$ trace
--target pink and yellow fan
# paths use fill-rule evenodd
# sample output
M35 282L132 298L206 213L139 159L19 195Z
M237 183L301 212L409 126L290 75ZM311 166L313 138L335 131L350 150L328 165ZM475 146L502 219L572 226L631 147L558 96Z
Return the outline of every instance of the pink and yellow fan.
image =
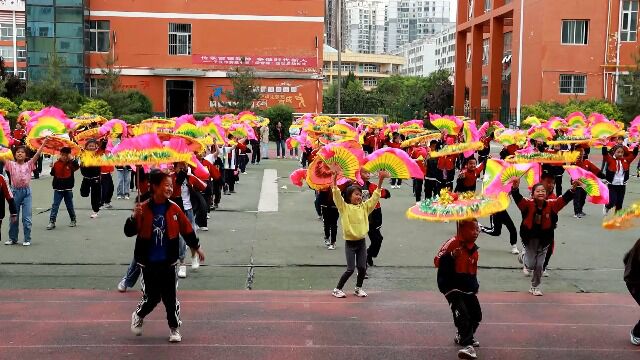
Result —
M606 121L608 122L600 122L595 124L590 127L590 131L592 138L597 139L603 140L616 135L622 130L614 123Z
M514 155L508 156L505 160L510 163L530 163L534 162L552 164L568 164L575 163L580 155L580 153L576 151L560 151L556 153L538 152L528 152L518 153Z
M553 139L555 133L553 129L547 128L543 126L533 126L529 129L528 133L528 137L533 140L538 140L546 142L547 141Z
M345 122L339 122L329 128L330 133L334 135L340 136L346 139L355 139L358 135L357 131L354 127L349 124Z
M573 181L580 181L580 185L588 195L587 200L594 204L609 204L609 191L607 186L594 174L582 168L575 166L564 166Z
M513 182L516 179L524 178L527 183L529 188L539 182L541 173L541 166L537 163L528 163L526 164L511 164L503 168L502 172L486 187L485 186L484 194L491 196L495 196L501 193L508 193L512 190Z
M640 217L640 200L628 207L620 210L604 218L602 224L602 228L609 230L625 230L633 228L638 226L638 220Z
M553 117L543 124L544 128L545 127L552 130L556 130L564 128L567 128L567 124L564 119L563 119L559 117Z
M412 219L437 222L450 221L458 221L489 216L493 214L507 209L510 202L508 195L504 192L495 197L491 197L483 195L478 196L470 192L458 194L449 192L447 189L443 189L438 196L425 200L408 209L406 213L407 218Z
M538 126L542 125L542 120L534 116L530 116L523 120L522 123L524 125L528 125L533 127L534 126Z
M436 114L432 114L430 117L430 121L432 125L441 131L446 131L448 135L457 135L461 129L463 124L463 121L456 117L452 116L448 116L442 117Z
M2 147L0 147L0 161L12 161L14 160L13 153L10 148Z
M365 162L362 168L367 171L373 173L381 170L385 170L389 172L392 178L406 179L415 178L421 179L424 178L424 173L418 166L413 159L411 159L407 153L399 149L391 148L383 148L373 152L365 158Z
M10 136L11 134L10 125L8 121L6 120L4 116L0 115L0 146L7 148L11 145L11 140Z
M568 126L573 127L586 127L587 125L587 119L585 115L581 112L574 112L566 116L565 121L566 121Z
M300 168L302 169L297 169L292 172L289 177L290 180L292 184L296 186L301 187L303 186L303 181L307 176L307 169L304 169Z
M345 177L349 179L356 180L360 165L361 158L360 158L347 148L336 143L332 143L322 148L317 154L319 159L329 166L336 165L340 167L341 176Z
M315 190L323 190L328 188L331 186L332 176L331 168L319 157L316 157L310 164L307 170L306 175L306 181L309 187Z
M451 155L458 154L480 150L484 148L484 144L479 141L468 143L458 143L446 145L439 150L431 152L431 157L434 158Z

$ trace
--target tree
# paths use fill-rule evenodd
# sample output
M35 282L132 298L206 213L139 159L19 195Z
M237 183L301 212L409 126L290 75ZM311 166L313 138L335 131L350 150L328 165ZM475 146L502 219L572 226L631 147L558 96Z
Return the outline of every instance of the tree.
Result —
M247 67L238 67L232 72L228 73L228 76L231 80L232 90L225 92L227 101L222 104L226 108L239 112L252 109L254 102L261 98L258 82L252 69Z
M285 104L277 104L261 112L263 116L270 119L269 127L270 129L270 137L274 140L275 132L276 123L281 122L284 129L288 129L292 122L294 109L289 106Z
M430 91L426 94L424 102L424 108L426 112L431 113L444 114L447 110L453 106L454 94L454 88L448 77L448 72L446 72L446 77L444 77L445 73L434 73L433 79L433 84Z
M103 65L101 71L103 77L99 80L100 85L98 89L99 93L102 92L115 92L119 91L120 87L120 79L121 71L115 67L117 59L111 52L103 57Z
M629 70L629 74L621 77L621 87L622 91L620 91L620 109L623 114L624 120L628 122L635 118L640 112L640 50L634 57L636 64L635 68Z
M112 119L112 113L111 109L109 105L105 100L99 99L91 99L83 104L80 108L77 114L79 116L86 115L84 114L91 115L98 115L108 119Z
M6 69L4 58L0 57L0 94L12 100L14 100L23 94L26 90L26 82L18 77L12 73L7 72L7 67Z

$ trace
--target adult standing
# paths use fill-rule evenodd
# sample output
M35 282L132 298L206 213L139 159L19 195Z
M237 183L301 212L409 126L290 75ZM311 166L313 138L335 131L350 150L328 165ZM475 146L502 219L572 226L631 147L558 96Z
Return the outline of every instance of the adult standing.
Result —
M251 145L252 154L251 157L251 164L259 164L261 159L260 143L261 133L258 128L254 128L254 132L257 134L257 138L250 140L249 141Z
M267 159L269 158L268 154L269 142L269 128L267 124L264 124L260 129L259 134L260 132L260 141L261 149L260 154L261 152L262 159Z
M274 137L276 142L276 152L277 158L281 158L284 159L286 155L285 142L285 132L280 121L276 125L275 133Z

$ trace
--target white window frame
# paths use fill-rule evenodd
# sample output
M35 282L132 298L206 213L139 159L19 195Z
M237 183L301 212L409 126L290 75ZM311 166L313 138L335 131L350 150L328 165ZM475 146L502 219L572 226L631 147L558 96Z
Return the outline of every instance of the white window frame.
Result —
M483 45L482 43L483 49L483 55L482 62L483 66L487 66L489 63L489 55L490 39L488 38L484 39L483 40Z
M587 74L559 74L559 93L562 95L587 95ZM584 86L582 92L576 92L576 80L580 77L584 79ZM565 82L570 81L571 83L569 87L569 92L563 92L563 82L567 83Z
M491 11L492 9L492 1L490 0L484 0L484 12L486 13Z
M0 40L12 40L13 38L13 25L10 23L0 23Z
M561 45L584 46L589 44L588 38L589 36L589 20L583 19L563 19L561 25ZM580 25L582 25L582 33L584 36L584 42L578 42L577 35L577 31ZM564 42L563 36L564 32L565 26L569 26L569 37L568 42ZM574 26L571 28L572 24Z
M26 80L27 78L27 71L25 70L18 70L18 75L17 73L18 78L22 80Z
M638 16L639 0L623 0L621 10L622 14L621 16L620 33L620 42L637 42ZM635 16L635 22L631 23L631 18Z
M13 62L14 61L13 52L13 46L0 46L0 57L2 57L5 61L9 61Z
M27 60L27 51L26 47L18 47L16 53L17 51L17 60L18 62Z
M94 38L96 47L95 49L89 49L89 52L96 53L105 53L109 52L111 46L110 31L110 20L89 20L89 36ZM108 41L107 45L108 45L107 49L102 50L98 48L98 35L103 33L107 33ZM97 22L107 22L109 25L109 29L97 29Z
M192 25L184 23L169 23L168 42L168 54L172 56L188 56L192 54ZM175 36L175 40L172 42L172 36Z

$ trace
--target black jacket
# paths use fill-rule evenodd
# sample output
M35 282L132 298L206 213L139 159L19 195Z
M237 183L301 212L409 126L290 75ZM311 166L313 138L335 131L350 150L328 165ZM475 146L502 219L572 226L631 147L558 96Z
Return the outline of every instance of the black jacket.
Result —
M632 285L634 287L640 287L640 238L629 251L624 255L623 261L625 266L624 273L624 280L628 285Z

